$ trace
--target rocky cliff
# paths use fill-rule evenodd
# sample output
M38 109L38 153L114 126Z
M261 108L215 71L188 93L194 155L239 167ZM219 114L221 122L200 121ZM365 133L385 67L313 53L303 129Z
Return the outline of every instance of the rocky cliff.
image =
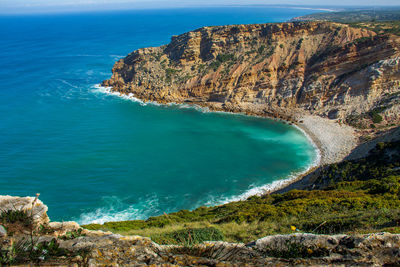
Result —
M128 94L145 101L192 103L212 109L278 117L289 119L300 113L308 113L341 120L360 127L368 127L373 123L380 125L389 125L399 123L400 81L400 37L392 35L378 35L372 31L347 26L343 24L324 22L296 22L292 23L221 26L203 28L177 36L173 36L170 44L159 47L144 48L135 51L115 64L112 77L102 83L123 94Z

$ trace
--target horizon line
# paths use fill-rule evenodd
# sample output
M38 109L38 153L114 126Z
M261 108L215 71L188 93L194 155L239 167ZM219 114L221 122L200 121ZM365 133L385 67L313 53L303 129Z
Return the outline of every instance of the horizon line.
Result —
M33 8L31 7L10 8L4 12L4 9L0 12L0 16L7 15L32 15L59 14L82 13L87 13L123 11L146 10L160 10L194 8L213 8L236 7L272 7L270 8L289 7L295 9L306 9L329 12L337 12L350 11L358 9L370 10L377 8L385 10L387 8L396 8L400 9L400 5L310 5L306 4L302 5L286 4L229 4L187 5L163 6L154 8L147 6L135 6L131 3L123 5L123 4L118 7L108 4L94 5L90 4L82 5L49 6L44 9L38 6ZM81 10L77 8L81 6Z

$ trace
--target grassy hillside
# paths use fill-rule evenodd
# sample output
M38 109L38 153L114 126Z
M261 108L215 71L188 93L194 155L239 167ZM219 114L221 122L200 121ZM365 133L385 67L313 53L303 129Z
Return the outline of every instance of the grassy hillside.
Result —
M376 9L354 10L349 10L338 12L328 12L316 13L295 18L294 20L306 20L313 21L318 20L338 22L343 23L366 22L391 21L400 20L400 7L393 7L389 9L381 8Z
M296 21L328 21L337 22L341 23L348 24L353 27L363 28L367 29L372 30L379 34L391 34L400 35L400 7L393 7L392 9L376 10L357 10L338 12L330 12L316 13L300 17L293 19Z
M400 233L400 141L390 143L379 143L369 156L360 160L348 161L331 165L325 169L317 180L317 186L320 190L304 191L294 190L286 193L252 197L244 201L234 202L215 207L201 207L192 211L184 210L143 220L116 222L110 222L103 225L96 224L86 225L85 228L96 230L101 229L123 234L148 236L158 243L167 244L191 244L207 240L222 240L240 242L248 242L267 235L282 233L292 233L296 231L328 234L345 233L359 233L385 231L396 233Z
M370 30L372 30L379 34L392 34L399 35L400 37L400 17L399 20L395 21L389 21L369 22L358 22L348 23L349 25L353 27L364 28Z

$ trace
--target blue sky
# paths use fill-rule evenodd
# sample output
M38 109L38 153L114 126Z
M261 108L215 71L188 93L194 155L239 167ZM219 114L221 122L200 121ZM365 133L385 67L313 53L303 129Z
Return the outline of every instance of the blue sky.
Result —
M320 6L335 5L346 6L350 5L354 6L361 5L383 5L400 5L400 0L381 0L377 1L371 0L336 0L332 1L312 0L242 0L0 0L0 13L15 12L35 12L79 10L113 9L136 8L153 8L202 6L229 5L263 4L279 4L302 5L316 5Z

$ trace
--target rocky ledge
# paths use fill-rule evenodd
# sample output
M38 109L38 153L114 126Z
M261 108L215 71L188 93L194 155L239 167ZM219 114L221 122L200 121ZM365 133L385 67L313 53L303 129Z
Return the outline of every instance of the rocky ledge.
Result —
M400 121L400 37L393 35L377 35L375 32L342 24L325 22L296 22L292 23L243 25L206 27L177 36L172 37L170 44L159 47L138 49L114 64L112 77L102 84L122 94L130 95L145 101L156 101L162 103L192 103L215 110L238 112L296 120L301 115L315 114L362 128L383 128L397 125Z
M46 212L47 208L38 198L23 197L0 196L0 241L1 246L0 265L27 264L48 265L99 266L143 266L147 265L180 266L252 266L301 265L311 266L332 265L394 266L400 264L400 235L384 233L351 236L347 235L318 235L302 233L268 236L247 244L213 241L191 246L173 246L159 245L153 242L148 238L137 236L121 236L110 232L92 231L81 228L76 222L50 222Z

